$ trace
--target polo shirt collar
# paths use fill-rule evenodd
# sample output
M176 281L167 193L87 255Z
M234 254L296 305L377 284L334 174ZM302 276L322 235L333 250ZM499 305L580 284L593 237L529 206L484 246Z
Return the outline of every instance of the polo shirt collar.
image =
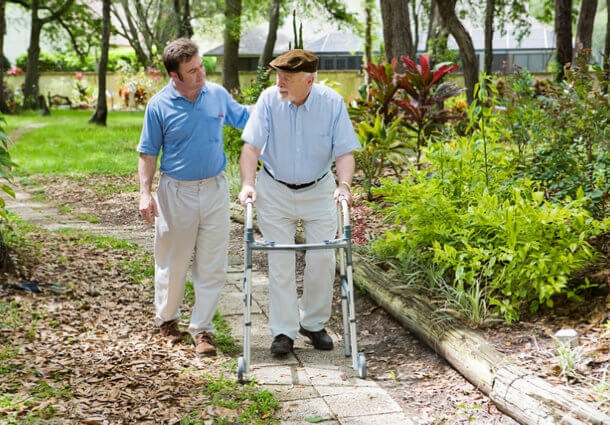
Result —
M173 84L173 80L171 78L168 84L171 99L175 99L182 98L186 99L185 97L176 90ZM200 91L198 98L204 93L208 91L207 81L206 83Z

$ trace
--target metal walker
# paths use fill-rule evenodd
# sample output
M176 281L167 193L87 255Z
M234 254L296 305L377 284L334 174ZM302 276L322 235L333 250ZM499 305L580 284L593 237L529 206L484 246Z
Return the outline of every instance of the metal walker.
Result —
M333 240L326 240L321 243L287 245L277 244L272 241L255 241L253 233L253 214L252 209L253 201L249 198L246 202L245 237L245 253L243 286L244 296L244 329L243 354L238 361L237 374L240 382L244 382L245 375L250 371L250 342L252 291L251 285L252 277L252 250L273 250L302 251L316 249L337 249L339 253L340 275L340 281L342 292L342 311L344 330L345 357L352 357L352 368L357 371L360 378L366 378L367 371L365 354L358 351L352 269L351 229L348 204L346 198L340 197L341 211L338 211L338 219L339 227L343 232L342 236Z

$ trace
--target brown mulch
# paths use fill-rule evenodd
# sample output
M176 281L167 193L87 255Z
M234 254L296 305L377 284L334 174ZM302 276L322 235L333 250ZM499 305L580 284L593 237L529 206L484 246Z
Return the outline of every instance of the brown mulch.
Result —
M127 424L175 423L193 412L214 417L217 407L206 407L207 397L202 392L208 380L204 373L218 371L228 358L222 355L213 360L199 360L187 344L168 345L161 339L152 321L153 312L151 282L147 277L135 279L129 271L134 264L151 265L150 255L137 250L122 250L86 242L68 234L34 230L28 233L27 242L14 248L13 257L17 259L16 270L0 288L2 302L0 340L4 368L0 388L6 403L0 409L0 422L23 421L30 423L42 423L52 417L52 423ZM43 293L39 294L14 290L9 286L25 282L36 283Z
M40 310L53 311L58 323L53 329L50 315L38 321L45 324L43 338L27 339L26 332L2 332L1 338L21 338L5 342L19 348L19 356L34 356L37 360L23 370L40 370L40 378L32 374L18 378L30 385L37 379L51 380L55 373L69 374L71 385L84 392L84 382L91 382L89 394L78 392L87 413L104 415L113 410L116 419L123 413L134 422L145 421L149 413L130 410L130 406L147 406L158 414L172 408L188 413L196 404L202 405L200 390L204 378L187 370L217 367L214 363L201 365L185 347L157 350L150 337L153 329L151 291L147 284L135 284L108 265L124 260L111 250L101 251L85 245L74 246L59 238L41 258L54 260L43 262L34 258L26 267L29 279L41 282L66 282L72 292L37 298L33 296L25 297ZM366 297L358 293L357 304L360 345L366 354L370 377L389 391L406 412L419 424L458 424L463 423L512 424L516 422L499 412L492 403L450 366ZM574 303L524 319L516 325L496 324L479 330L496 348L536 374L557 384L581 399L598 404L600 410L610 411L607 371L610 367L610 327L608 320L610 298L600 296L589 299L587 305ZM137 179L134 175L122 177L99 176L84 179L77 176L36 178L48 200L71 207L73 215L83 213L98 217L101 224L142 225L137 213L138 198ZM576 367L571 374L562 374L558 354L551 336L562 327L576 328L581 336ZM352 225L376 230L384 225L363 203L358 203L352 214ZM231 233L231 254L236 261L243 256L243 226L233 223ZM331 325L338 334L342 333L339 301L337 297ZM363 243L376 232L354 229L355 243ZM52 354L61 344L64 365L51 360ZM262 252L253 259L258 267L265 267L266 259ZM65 400L66 415L74 414L73 400ZM13 296L19 303L24 296L4 292L1 297ZM110 410L107 398L119 393ZM168 399L161 400L150 395L170 394ZM152 371L162 378L151 380ZM41 241L42 250L46 250L47 240ZM141 396L156 401L147 404ZM93 281L93 295L89 292Z

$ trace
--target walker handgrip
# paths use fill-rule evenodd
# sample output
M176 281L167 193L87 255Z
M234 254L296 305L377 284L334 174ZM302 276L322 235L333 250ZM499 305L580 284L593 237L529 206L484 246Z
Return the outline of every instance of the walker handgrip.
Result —
M246 200L245 204L246 210L246 214L245 225L246 229L249 229L253 227L252 207L253 203L252 198L248 197Z
M341 195L338 199L341 205L343 218L343 225L345 226L350 224L349 213L349 205L347 200L345 196Z

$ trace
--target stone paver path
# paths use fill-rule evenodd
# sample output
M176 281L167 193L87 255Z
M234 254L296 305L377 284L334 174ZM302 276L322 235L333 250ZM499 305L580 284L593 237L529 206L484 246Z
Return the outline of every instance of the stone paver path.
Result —
M335 348L331 352L315 350L300 336L296 338L294 354L279 360L271 357L269 350L272 340L267 324L268 317L267 290L268 283L265 271L255 270L253 274L252 340L251 355L252 370L248 376L273 392L281 401L281 410L279 414L282 424L289 425L316 423L328 425L409 425L414 423L407 418L398 404L371 379L361 380L351 366L351 359L344 357L343 337L329 332L335 343ZM54 230L67 227L81 229L85 232L129 240L152 252L153 231L142 226L104 226L77 219L67 215L61 215L57 209L47 204L34 201L28 193L18 192L16 199L7 199L7 208L27 221L49 230ZM228 281L218 309L225 315L234 336L241 341L243 336L243 296L242 289L243 273L242 266L233 261L228 276Z

